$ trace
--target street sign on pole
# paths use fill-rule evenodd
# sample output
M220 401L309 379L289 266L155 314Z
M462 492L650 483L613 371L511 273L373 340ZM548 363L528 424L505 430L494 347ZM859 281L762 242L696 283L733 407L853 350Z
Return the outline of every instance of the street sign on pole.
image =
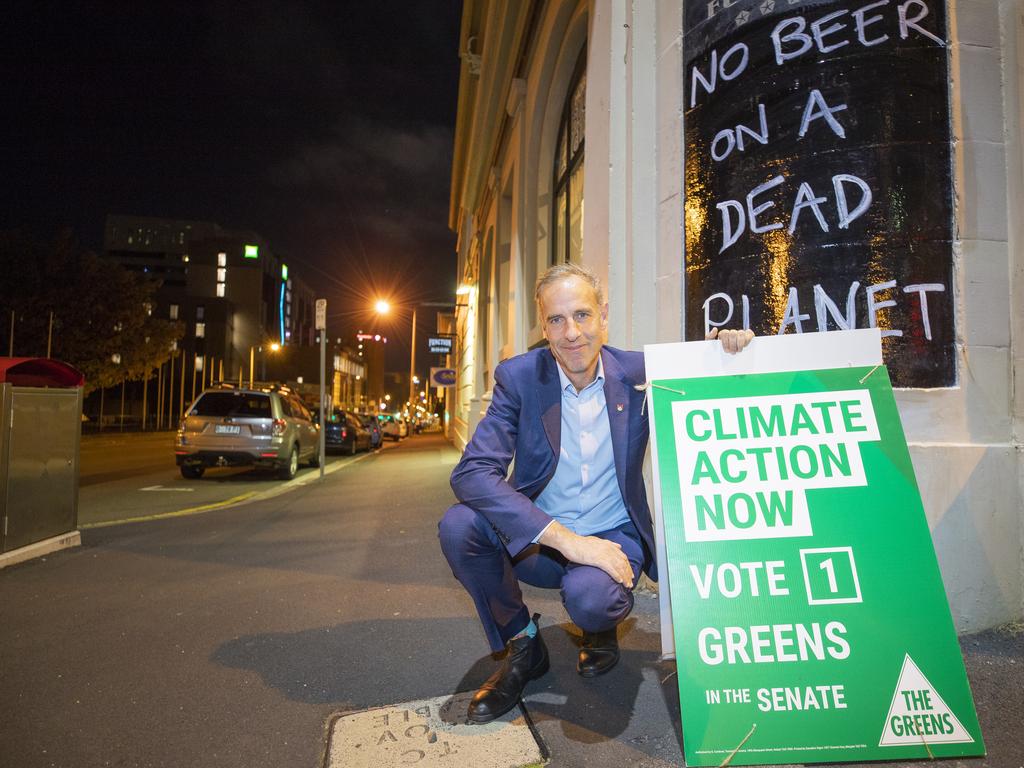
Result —
M324 473L324 468L326 455L325 450L325 402L326 398L325 389L326 367L325 361L326 357L326 299L317 299L315 305L315 328L320 331L320 386L319 409L319 476L322 480Z
M326 299L317 299L315 303L315 330L326 330L326 308L327 304Z

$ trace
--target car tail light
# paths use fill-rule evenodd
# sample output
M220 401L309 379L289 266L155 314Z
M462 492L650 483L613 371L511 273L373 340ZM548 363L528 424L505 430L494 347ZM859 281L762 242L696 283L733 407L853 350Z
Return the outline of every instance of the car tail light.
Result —
M347 438L347 429L343 428L341 431L341 439L343 439L343 440Z
M284 419L279 418L274 420L272 426L272 436L279 436L283 435L286 429L287 424Z

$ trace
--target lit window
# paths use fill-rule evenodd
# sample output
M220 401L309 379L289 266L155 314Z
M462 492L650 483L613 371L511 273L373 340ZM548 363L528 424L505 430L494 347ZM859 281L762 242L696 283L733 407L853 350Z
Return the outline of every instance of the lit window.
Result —
M195 334L196 338L204 338L205 334L205 323L201 322L197 322L195 328Z
M178 347L178 343L177 340L173 340L170 347L172 351L177 351Z
M195 355L195 370L198 372L202 372L203 370L204 357L201 355Z
M560 124L553 173L553 240L551 254L551 263L578 261L582 258L584 162L586 70L586 50L580 54L567 95Z
M227 255L224 251L217 254L217 263L220 268L226 266Z
M217 283L216 288L216 297L225 297L225 283Z
M177 320L179 311L179 304L171 304L169 307L169 318L172 320Z
M226 268L221 267L217 269L217 282L222 283L226 282Z

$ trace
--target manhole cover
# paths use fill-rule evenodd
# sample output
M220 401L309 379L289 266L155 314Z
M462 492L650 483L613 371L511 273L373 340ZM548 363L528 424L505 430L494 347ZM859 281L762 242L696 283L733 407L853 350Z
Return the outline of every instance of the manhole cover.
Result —
M501 718L487 725L469 724L465 717L472 691L332 716L328 723L328 741L325 768L386 768L411 765L470 766L477 768L517 768L543 764L547 755L525 711L519 706Z

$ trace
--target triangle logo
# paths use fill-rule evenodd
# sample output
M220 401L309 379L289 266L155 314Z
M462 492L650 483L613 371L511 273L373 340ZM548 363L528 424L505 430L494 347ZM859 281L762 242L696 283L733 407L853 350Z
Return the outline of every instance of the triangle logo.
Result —
M975 741L907 653L904 661L884 726L879 746L928 745L932 744L969 743Z

